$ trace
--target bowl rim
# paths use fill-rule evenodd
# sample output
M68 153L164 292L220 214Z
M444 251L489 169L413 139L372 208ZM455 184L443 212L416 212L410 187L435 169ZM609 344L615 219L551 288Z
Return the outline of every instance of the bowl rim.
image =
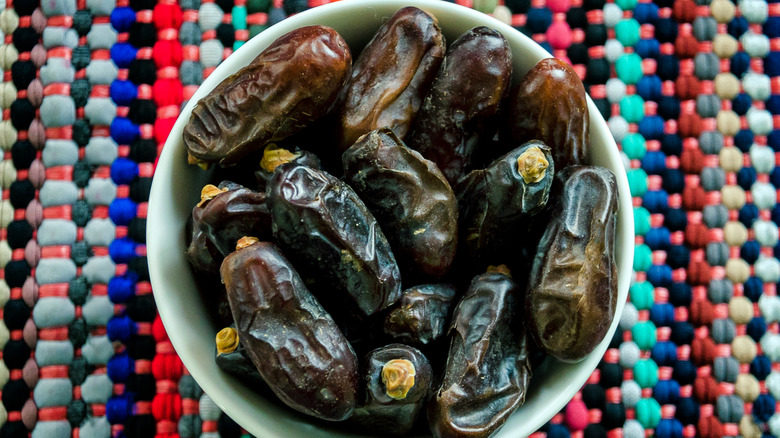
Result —
M165 143L155 167L171 169L178 148L182 148L181 134L196 103L224 79L245 65L241 54L251 59L279 37L293 29L317 23L330 16L353 13L362 8L367 10L392 8L399 9L404 6L416 6L435 15L460 15L469 21L486 22L509 39L518 39L525 55L538 59L553 57L531 39L512 27L474 9L440 0L343 0L316 7L289 17L252 38L219 65L202 83L181 111ZM526 436L535 431L562 409L585 383L604 355L615 332L626 300L631 279L634 244L633 208L625 170L617 147L606 122L588 95L588 105L591 116L591 138L601 137L608 152L609 168L622 170L615 174L620 195L618 221L621 232L617 234L615 243L618 266L618 299L614 318L606 337L586 359L568 368L576 373L562 392L548 395L552 399L540 408L521 428L524 432L516 434L504 427L497 436ZM161 264L152 263L153 259L164 256L166 247L165 236L159 233L154 225L166 220L163 214L164 207L154 208L163 201L165 187L159 178L153 178L148 206L147 247L149 274L159 315L175 350L194 379L220 408L251 433L260 436L291 436L289 431L282 435L269 430L253 429L258 420L241 404L242 398L226 396L224 387L199 364L203 358L194 353L185 339L174 329L179 327L174 321L181 318L181 309L173 308L162 291L166 275ZM311 436L312 430L301 429L301 434ZM342 436L354 436L347 432Z

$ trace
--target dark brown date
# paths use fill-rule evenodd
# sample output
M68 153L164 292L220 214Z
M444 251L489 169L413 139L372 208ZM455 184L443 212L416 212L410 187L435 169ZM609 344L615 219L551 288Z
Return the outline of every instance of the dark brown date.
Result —
M549 147L540 142L532 140L496 160L486 169L473 170L462 179L456 190L460 212L460 220L461 242L473 259L481 260L498 252L503 244L509 241L513 230L519 229L523 222L543 209L547 203L554 173L554 164Z
M338 114L340 130L340 150L345 150L364 134L382 127L390 127L400 138L404 138L417 113L444 56L445 41L434 17L415 7L406 7L395 13L377 32L357 58L350 78L340 98Z
M291 162L308 166L317 169L321 169L321 164L319 158L314 154L310 152L296 148L286 148L280 147L274 144L271 144L265 147L258 170L254 171L258 186L261 190L265 189L276 168L283 164Z
M489 437L501 427L516 408L523 403L531 375L525 331L523 327L522 315L517 308L522 297L519 287L505 274L490 271L473 279L468 290L455 309L450 330L451 344L442 384L428 405L428 419L430 428L435 437Z
M401 436L410 433L421 413L431 388L432 378L432 370L428 360L418 349L402 344L392 344L371 351L362 363L363 377L361 384L362 399L350 421L362 428L375 433Z
M271 218L266 203L266 196L264 192L256 192L225 180L217 187L208 184L202 191L200 203L192 210L192 229L191 240L186 253L188 260L195 269L217 274L224 257L234 251L237 240L246 235L251 235L266 240L271 237Z
M501 101L510 85L512 69L512 53L506 40L498 31L485 27L476 27L465 33L451 45L433 83L431 91L426 97L407 140L410 147L420 152L423 156L437 164L453 187L470 164L475 150L481 144L487 144L498 128L497 112Z
M272 243L256 242L227 256L221 267L221 276L226 286L239 340L264 380L284 403L296 410L326 420L339 421L350 417L356 404L359 377L357 358L352 348L329 315L304 285L300 277L289 262Z
M391 309L384 322L384 332L399 341L425 345L439 339L446 331L451 308L454 303L456 292L455 286L448 284L427 284L413 287L404 291L398 304Z
M455 197L449 184L436 165L405 145L389 128L383 128L364 135L342 155L345 179L365 203L384 231L398 260L402 275L405 280L413 279L436 280L447 273L454 258L457 247L458 212Z
M277 240L305 274L314 277L317 283L317 291L324 291L319 296L327 308L342 307L351 303L359 316L369 316L390 306L400 298L401 292L400 272L390 246L375 218L353 190L345 183L323 171L301 165L286 164L275 172L267 188L269 209L271 213L273 233Z
M550 220L542 237L531 269L526 299L526 312L530 334L542 351L563 361L574 362L581 360L603 340L613 320L617 298L617 272L614 256L614 246L618 196L615 177L607 168L588 166L570 166L557 174L549 209Z
M263 148L267 143L280 140L299 131L312 121L326 114L337 99L339 91L348 78L351 66L351 55L347 44L337 32L328 27L318 25L296 29L276 40L247 66L227 78L197 104L183 132L183 141L189 153L191 163L218 163L224 166L234 164L250 153Z
M540 60L523 78L511 92L506 118L502 128L501 137L503 142L516 144L532 140L540 140L551 148L556 167L562 169L570 165L587 164L588 160L589 128L589 114L584 86L574 70L566 62L551 58Z

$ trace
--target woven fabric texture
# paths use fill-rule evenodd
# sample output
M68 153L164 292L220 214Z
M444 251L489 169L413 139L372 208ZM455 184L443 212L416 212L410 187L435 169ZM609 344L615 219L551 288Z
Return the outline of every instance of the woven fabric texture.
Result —
M145 254L146 208L156 159L183 105L215 67L248 39L290 15L330 2L328 0L0 0L0 104L1 108L0 215L0 438L182 438L249 437L195 383L172 348L155 309ZM532 0L456 0L514 26L575 67L618 142L633 198L636 237L635 273L620 328L602 362L576 397L533 437L538 438L780 436L780 370L778 224L780 118L780 4L758 0Z

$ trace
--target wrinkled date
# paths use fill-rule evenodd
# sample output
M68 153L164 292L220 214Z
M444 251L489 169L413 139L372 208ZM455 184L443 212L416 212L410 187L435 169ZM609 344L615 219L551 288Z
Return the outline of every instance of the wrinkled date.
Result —
M434 395L428 406L428 419L430 428L435 437L488 437L502 426L516 408L524 402L527 387L531 376L525 332L521 315L516 308L522 296L520 289L508 276L501 273L485 273L475 278L454 311L450 331L451 343L442 385Z
M399 341L426 345L440 338L446 332L450 311L457 292L453 284L427 284L413 287L404 291L398 304L391 309L384 322L384 332Z
M234 164L247 155L265 146L268 142L280 140L302 129L310 122L326 114L335 101L342 86L348 78L351 66L351 55L347 44L337 32L327 26L310 26L297 29L279 38L260 54L248 65L223 81L196 105L183 132L183 141L189 153L191 163L218 163L224 166Z
M355 353L330 316L307 289L296 271L272 243L258 242L228 255L221 266L221 275L226 286L239 340L246 348L246 352L267 384L284 403L296 410L323 419L337 421L349 418L355 406L358 388L358 365Z
M539 141L531 141L519 147L498 159L485 169L474 170L461 180L456 191L460 210L461 242L473 259L480 259L498 252L500 244L508 241L507 236L523 222L543 209L547 203L554 173L554 165L550 149Z
M385 434L404 435L411 431L423 408L431 388L432 378L432 370L428 360L418 349L402 344L391 344L372 351L367 355L362 365L363 375L361 390L363 399L355 410L351 421L364 429Z
M587 164L588 160L589 124L589 114L584 86L571 66L565 62L552 58L540 60L521 80L517 87L511 91L508 112L502 128L501 137L504 142L520 143L535 139L543 142L551 148L557 168L562 169L570 165Z
M342 155L346 180L370 209L390 242L404 278L438 279L447 273L454 258L457 247L458 212L455 196L447 181L437 167L414 150L410 149L389 129L385 128L364 135Z
M444 56L445 41L434 17L415 7L402 8L382 26L357 58L350 78L341 96L338 112L340 131L340 150L346 150L362 135L379 128L390 127L400 138L404 138L417 113Z
M288 164L277 170L268 185L267 192L274 236L287 251L295 257L296 265L315 276L320 290L330 287L329 296L320 296L321 300L327 301L326 308L332 303L344 308L343 292L349 297L359 315L369 316L390 306L400 298L401 292L400 272L390 246L375 219L363 202L347 184L324 172L301 165Z
M424 102L407 140L410 147L418 151L428 159L436 163L451 184L455 185L471 162L472 155L480 143L487 144L498 128L497 110L510 84L512 71L512 55L507 41L498 31L485 27L476 27L465 33L450 46L430 92Z
M617 272L614 256L614 247L618 194L614 175L607 168L586 166L573 166L558 172L549 207L550 221L541 240L531 269L526 299L526 312L529 330L537 344L544 352L563 361L574 362L581 360L597 346L605 336L613 319L617 297Z
M239 185L223 181L218 187L209 184L202 190L200 203L192 210L192 231L190 244L186 254L192 266L199 270L217 274L223 259L234 250L237 240L246 235L251 235L263 239L271 238L271 218L266 203L266 196L264 192L255 192Z

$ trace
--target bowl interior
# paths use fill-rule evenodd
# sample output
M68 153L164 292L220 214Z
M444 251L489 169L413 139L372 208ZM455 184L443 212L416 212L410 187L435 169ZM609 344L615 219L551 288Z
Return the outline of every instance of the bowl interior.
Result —
M181 140L182 129L189 119L194 104L224 78L246 65L276 38L298 27L322 23L337 30L357 53L384 21L400 8L412 4L436 15L449 44L469 28L484 25L499 30L508 40L513 52L515 82L540 59L551 55L516 30L484 14L448 2L432 0L407 1L389 0L346 0L315 8L287 19L249 41L220 65L204 82L183 110L171 132L157 166L149 202L147 244L150 275L158 310L173 345L191 374L208 395L239 424L255 436L270 437L306 436L312 438L343 436L358 436L340 430L339 425L313 421L283 406L276 401L263 398L217 367L214 360L214 337L218 330L199 294L196 283L184 254L186 248L185 225L202 187L209 180L209 173L187 164L185 149ZM616 317L606 338L588 358L578 364L565 364L548 359L535 374L524 405L518 409L496 436L501 437L527 436L540 427L563 407L585 382L604 354L620 319ZM616 249L619 278L619 297L616 314L620 316L628 292L633 258L633 214L628 184L618 150L606 124L589 97L592 163L611 169L617 177L620 197Z

